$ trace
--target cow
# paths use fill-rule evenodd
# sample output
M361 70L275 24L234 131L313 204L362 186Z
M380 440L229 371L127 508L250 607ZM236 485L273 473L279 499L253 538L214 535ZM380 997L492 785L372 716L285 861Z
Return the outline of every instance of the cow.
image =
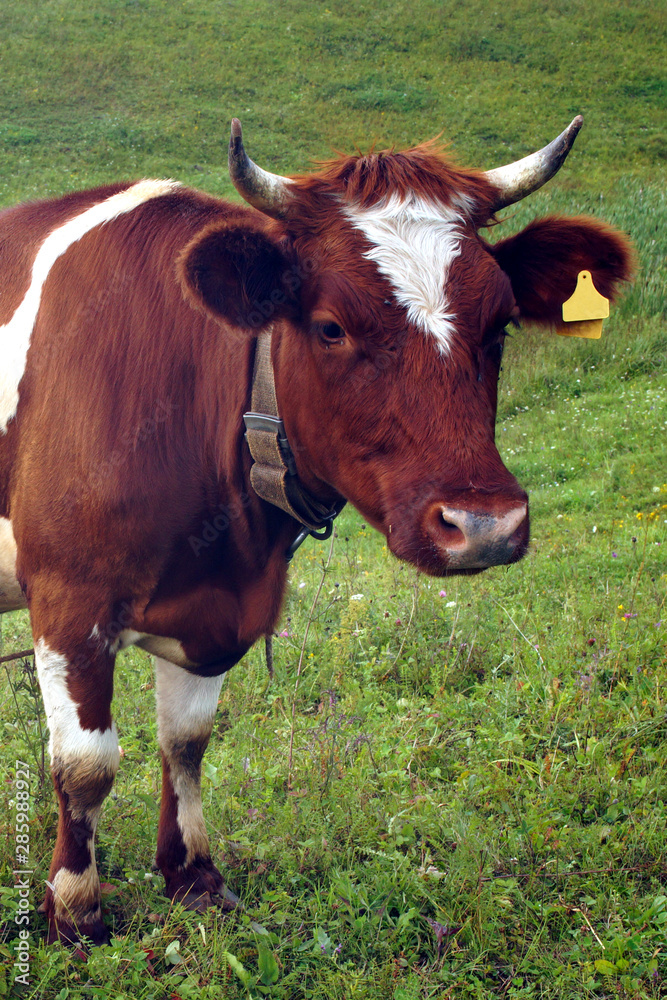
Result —
M111 712L114 663L118 651L134 643L155 655L158 732L163 777L156 854L169 897L195 909L238 904L211 857L200 797L200 766L211 732L223 676L279 619L291 553L308 533L327 530L346 501L386 538L390 552L430 575L470 574L521 559L529 543L528 496L503 463L493 440L499 369L507 327L526 320L549 329L585 268L602 294L611 298L631 273L632 252L625 237L594 218L550 216L534 221L517 234L490 244L479 231L496 221L496 213L538 189L560 168L582 124L579 116L554 142L520 161L487 171L460 168L433 141L406 151L339 156L311 174L283 177L260 168L245 153L240 122L232 121L229 165L243 204L220 200L171 180L121 183L3 210L0 220L0 612L28 607L49 734L49 754L60 819L44 902L49 942L106 941L93 843L99 815L119 765L118 736Z

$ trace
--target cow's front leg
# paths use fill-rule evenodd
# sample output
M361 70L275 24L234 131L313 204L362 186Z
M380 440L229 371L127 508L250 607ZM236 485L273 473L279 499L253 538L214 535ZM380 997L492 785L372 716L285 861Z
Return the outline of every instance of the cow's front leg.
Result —
M100 911L100 888L94 852L95 830L104 799L110 791L119 764L119 750L116 729L111 718L111 706L114 658L105 644L94 631L88 640L64 652L60 651L68 643L45 636L36 639L35 658L49 729L49 748L53 781L59 801L59 820L57 838L50 869L43 909L49 920L48 941L76 941L85 936L97 945L109 939Z
M158 837L157 862L165 878L167 895L190 909L203 910L213 905L232 910L239 900L224 886L221 874L212 862L201 802L201 761L210 738L223 677L199 677L165 660L156 657L156 683L159 743L162 757L162 795Z

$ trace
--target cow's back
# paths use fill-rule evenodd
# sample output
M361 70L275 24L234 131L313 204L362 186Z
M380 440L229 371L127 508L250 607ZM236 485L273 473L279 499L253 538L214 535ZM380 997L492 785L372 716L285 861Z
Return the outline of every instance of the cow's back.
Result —
M133 185L119 185L7 210L0 217L0 351L12 356L4 383L0 382L0 410L5 397L0 430L0 516L11 519L22 553L32 564L61 562L63 532L102 546L110 525L122 524L134 561L162 559L176 533L185 531L202 502L202 440L210 441L210 424L218 424L219 450L225 451L230 413L243 410L235 395L246 391L247 379L227 379L228 391L221 396L220 385L249 356L247 342L228 334L185 300L177 275L178 257L200 228L229 214L248 212L169 182L139 182L157 186L136 197ZM30 343L18 384L18 401L12 412L11 369L22 337ZM123 211L87 229L79 221L115 199ZM118 571L127 574L127 562Z
M32 267L39 249L51 231L61 226L71 217L80 214L93 204L117 192L121 186L116 186L71 194L62 198L46 201L32 202L3 210L0 214L0 327L8 325L30 288ZM9 479L16 452L17 434L17 421L11 421L0 435L0 516L9 517ZM5 367L8 353L12 346L8 335L0 338L1 367Z

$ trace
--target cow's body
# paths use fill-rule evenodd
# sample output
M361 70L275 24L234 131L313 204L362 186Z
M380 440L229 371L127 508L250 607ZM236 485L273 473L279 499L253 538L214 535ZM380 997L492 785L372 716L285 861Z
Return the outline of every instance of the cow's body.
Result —
M276 211L235 206L168 182L139 182L19 207L0 215L0 349L7 358L0 390L0 611L29 605L50 736L52 770L62 812L45 905L52 937L104 939L93 841L98 815L118 765L118 745L111 713L113 662L118 649L135 642L156 654L159 737L163 760L163 790L157 854L171 896L202 907L220 898L222 880L210 857L199 792L200 763L212 727L222 676L278 620L286 579L286 551L301 527L292 517L258 497L250 484L251 457L244 439L243 415L250 407L255 332L272 323L276 396L303 486L326 505L347 498L385 535L394 553L431 573L470 572L520 558L528 543L527 496L501 462L493 440L497 381L504 326L520 314L550 324L585 266L607 296L628 271L628 249L619 236L589 220L545 220L493 249L476 234L497 207L497 176L458 172L432 150L338 161L323 173L282 187L266 174L261 187L280 186Z
M177 639L183 648L169 654L183 664L213 664L225 670L275 624L287 569L282 553L295 533L286 518L266 518L262 501L248 490L247 477L251 459L243 445L243 413L249 402L253 339L239 334L221 338L219 323L192 309L175 278L177 255L206 224L252 214L173 185L172 192L150 198L76 241L53 265L42 293L39 321L32 331L29 363L21 388L22 399L40 399L39 407L26 407L0 440L12 471L20 461L20 476L11 476L11 521L23 562L30 566L28 585L43 573L67 581L87 594L86 604L99 592L95 621L102 639L125 641L131 632ZM25 275L16 274L17 295L2 296L0 321L11 320L24 296ZM232 530L219 533L218 544L192 545L223 512ZM69 212L118 196L115 189L87 193ZM46 239L55 222L46 209L62 204L43 205L37 244ZM3 248L9 260L17 260L22 233L18 225L16 247L7 239ZM4 496L0 514L10 517L10 502ZM62 545L62 538L77 539L74 545Z

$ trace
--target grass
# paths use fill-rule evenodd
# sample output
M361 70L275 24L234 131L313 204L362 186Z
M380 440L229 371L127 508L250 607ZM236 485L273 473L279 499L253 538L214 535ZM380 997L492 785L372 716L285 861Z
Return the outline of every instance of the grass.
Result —
M248 4L238 0L169 4L164 0L43 0L28 6L9 0L3 6L3 44L0 101L4 114L0 140L0 200L13 201L127 175L168 174L223 194L232 192L225 168L229 118L242 117L251 153L267 168L284 172L304 169L310 159L329 155L332 149L371 144L407 146L443 131L461 160L489 167L520 156L553 137L580 111L588 120L567 173L567 184L599 185L609 191L620 175L665 176L666 83L664 65L665 3L627 5L623 0L610 0L594 5L568 0L545 4L514 0L503 8L476 0L445 6L438 0L353 2L340 0L327 6L296 0Z
M340 518L328 567L328 543L309 542L296 556L271 682L258 647L228 677L205 767L204 794L213 850L247 907L240 920L194 916L168 904L153 870L159 780L151 660L135 649L118 658L115 710L125 758L100 823L98 854L112 944L81 958L42 943L42 921L31 911L31 997L275 998L647 998L667 995L666 802L667 394L664 5L615 3L491 4L286 3L40 2L29 7L9 0L3 8L5 42L0 67L0 202L5 203L129 176L171 175L215 193L230 194L225 167L228 118L241 116L252 156L269 169L294 172L338 146L406 145L444 130L460 160L490 166L524 154L583 111L587 124L564 171L548 188L511 210L492 238L517 230L535 215L553 211L595 214L631 233L640 259L639 276L595 343L522 331L507 343L496 432L502 455L531 494L532 547L524 562L470 579L439 581L421 577L389 556L382 540L349 509ZM58 820L44 756L44 716L31 665L7 667L0 685L0 733L3 749L0 916L0 996L14 994L13 781L15 758L31 769L31 905L39 903ZM20 614L2 620L5 652L31 645L27 616Z

